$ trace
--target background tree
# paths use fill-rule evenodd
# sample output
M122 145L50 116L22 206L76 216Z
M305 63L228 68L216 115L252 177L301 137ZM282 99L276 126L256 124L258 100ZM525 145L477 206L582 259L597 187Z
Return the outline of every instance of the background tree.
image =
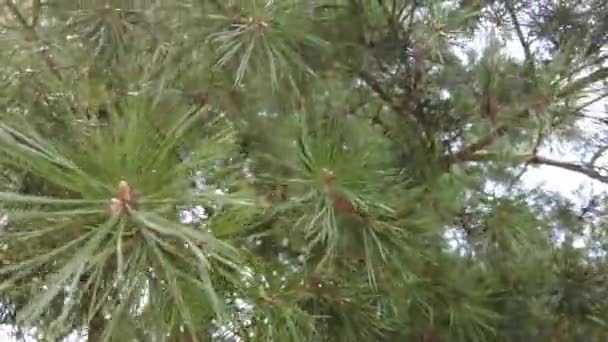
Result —
M259 0L40 0L24 1L2 0L0 61L0 162L3 170L0 288L4 296L2 318L20 333L35 330L39 340L57 341L79 331L90 341L521 341L604 341L608 336L605 198L597 195L583 208L556 194L523 186L522 176L529 168L543 165L566 169L608 184L602 157L607 145L603 130L591 137L584 127L606 125L606 114L589 111L606 98L608 5L605 1ZM555 143L574 145L581 161L554 160L545 151ZM524 58L512 57L505 45L516 41ZM471 50L466 43L482 36L486 46Z

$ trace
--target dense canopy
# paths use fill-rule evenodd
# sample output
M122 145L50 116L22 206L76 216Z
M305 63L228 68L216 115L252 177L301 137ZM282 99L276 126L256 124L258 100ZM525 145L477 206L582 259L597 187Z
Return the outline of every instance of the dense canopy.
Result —
M88 341L422 341L607 341L608 337L608 263L607 199L604 194L567 196L526 184L526 174L539 168L556 168L608 184L605 99L608 95L608 2L601 0L73 0L0 0L0 225L0 291L2 295L2 322L20 338L30 335L41 341L60 341L75 334ZM554 146L566 146L569 153L551 153Z

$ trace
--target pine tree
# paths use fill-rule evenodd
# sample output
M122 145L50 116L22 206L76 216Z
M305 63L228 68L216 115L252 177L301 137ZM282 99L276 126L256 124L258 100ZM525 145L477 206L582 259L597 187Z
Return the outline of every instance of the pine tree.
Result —
M0 162L2 169L0 200L2 214L0 288L3 296L1 321L14 327L17 338L33 330L40 341L59 341L76 332L89 341L603 341L608 339L606 198L598 194L584 206L551 191L527 188L522 177L531 168L556 167L608 184L608 175L601 161L607 145L602 131L608 119L592 110L607 97L608 7L605 1L435 0L2 0L0 15ZM554 159L546 151L554 144L573 145L582 161ZM506 42L516 43L524 57L514 58ZM598 135L591 137L581 123L601 128ZM479 36L487 42L482 48L467 48Z

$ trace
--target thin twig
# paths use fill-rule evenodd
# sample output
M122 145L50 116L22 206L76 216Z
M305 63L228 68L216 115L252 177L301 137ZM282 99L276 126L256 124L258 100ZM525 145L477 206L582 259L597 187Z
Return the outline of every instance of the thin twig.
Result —
M428 139L427 133L423 126L417 117L400 104L396 102L390 94L386 92L378 80L376 79L370 74L364 71L359 71L358 75L372 90L382 101L388 105L395 114L406 116L405 118L409 119L410 123L414 125L417 129L420 134L422 139ZM390 131L390 127L384 126L384 131L386 132Z
M410 11L408 13L405 17L403 17L402 21L405 21L407 18L409 22L406 27L408 28L411 27L414 20L414 15L417 8L417 2L415 1L411 1ZM401 18L407 7L406 3L399 12L398 18L401 19Z
M534 62L533 56L531 52L530 46L527 40L524 36L521 26L517 17L516 12L513 6L512 0L510 0L505 2L506 7L508 11L514 26L516 33L524 51L526 62L533 66L533 60Z
M507 128L505 124L501 124L495 128L488 134L480 138L476 141L465 147L459 151L449 156L447 161L451 164L453 163L465 161L471 161L475 157L475 153L484 148L492 144L495 140L497 138L501 136L506 132Z
M608 183L608 176L604 176L594 168L589 166L575 163L559 161L545 157L540 156L536 156L530 159L532 164L543 165L547 165L556 167L575 172L588 176L588 177L599 181L604 183Z
M381 99L390 106L393 111L398 112L402 112L403 108L394 102L392 97L385 91L377 80L370 74L364 71L360 71L358 75L376 94Z
M42 39L41 39L33 26L29 25L27 21L17 7L13 0L4 0L11 13L17 20L26 31L32 40L36 40L40 43L44 43ZM45 63L50 70L53 74L58 80L63 80L57 63L53 59L45 46L38 50L42 56Z
M496 128L491 132L477 141L463 148L462 150L451 155L448 160L450 163L466 161L473 161L472 158L477 158L480 156L474 156L475 152L491 144L497 137L501 136L507 132L507 128L504 123ZM556 98L566 97L584 88L590 84L594 83L608 77L608 67L604 68L601 68L587 76L577 80L564 88L557 94ZM519 117L525 116L528 111L524 110L520 113Z
M389 93L385 91L380 82L370 74L364 71L359 71L358 75L364 82L368 86L372 89L372 91L396 113L399 114L409 114L408 116L417 124L419 123L417 119L414 115L408 113L405 108L395 101L393 97Z
M604 61L608 60L608 54L602 56L600 56L590 61L585 60L582 64L575 67L574 66L570 66L567 71L569 72L568 76L563 77L562 79L564 79L572 76L584 70L593 66L597 66L601 65L605 62Z
M538 154L538 150L543 140L543 127L541 126L538 131L534 144L531 151L531 157L527 158L520 173L514 178L509 186L509 189L512 189L515 185L523 176L527 171L532 161Z
M573 162L569 162L556 160L547 157L539 156L535 156L528 154L513 157L511 159L517 162L524 161L531 165L544 165L551 166L574 172L579 173L595 180L608 184L608 175L604 175L598 171L598 169L592 165ZM486 161L495 160L495 155L488 153L476 153L469 156L466 161L484 162Z
M25 18L18 9L13 1L14 0L6 0L6 4L9 9L23 27L28 28L30 27Z
M32 0L32 18L31 27L35 28L38 24L40 16L41 10L41 0Z
M577 107L577 108L572 112L577 113L594 104L608 97L608 92L604 92L606 93L601 94L596 97L589 100L590 101L585 102Z
M598 69L590 74L575 81L568 85L558 92L558 97L565 97L577 92L583 89L587 86L594 83L608 78L608 67L603 67Z
M604 147L600 147L593 155L590 160L588 164L591 166L593 166L602 155L607 151L608 151L608 146L602 146Z

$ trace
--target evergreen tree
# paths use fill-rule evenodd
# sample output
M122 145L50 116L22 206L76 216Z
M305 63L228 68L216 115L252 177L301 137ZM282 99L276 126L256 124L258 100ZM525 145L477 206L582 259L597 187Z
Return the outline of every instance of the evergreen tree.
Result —
M460 0L0 0L0 162L2 169L0 200L2 214L0 288L3 298L2 321L14 327L18 337L33 330L40 341L59 341L76 332L93 341L607 341L608 317L606 198L599 194L583 207L550 191L527 188L521 178L528 169L543 166L561 168L608 184L608 174L601 162L608 143L604 134L590 135L581 122L605 128L608 118L589 110L605 99L608 76L608 4L601 0ZM581 161L553 159L546 150L555 143L574 146ZM524 58L511 55L506 42L515 42ZM479 36L488 41L482 49L467 48Z

